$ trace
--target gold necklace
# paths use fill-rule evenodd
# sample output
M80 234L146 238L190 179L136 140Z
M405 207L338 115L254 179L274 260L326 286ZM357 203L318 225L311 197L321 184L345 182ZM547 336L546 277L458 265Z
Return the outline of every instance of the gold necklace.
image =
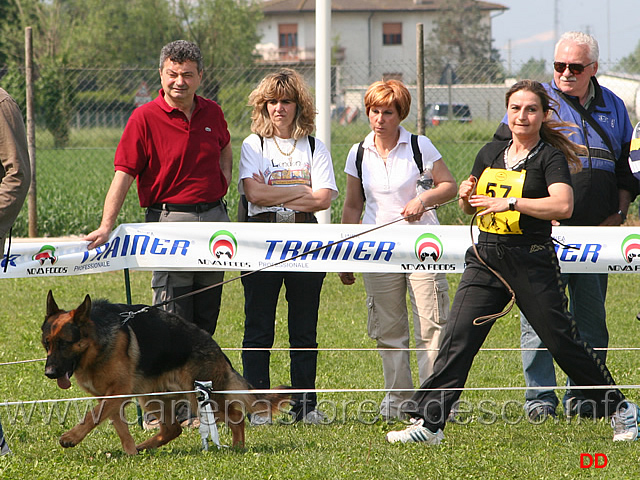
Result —
M294 143L292 148L290 152L286 153L282 150L278 144L277 139L276 141L276 136L273 136L273 139L276 147L280 153L284 156L290 157L293 153L295 150L297 143L297 139L294 140Z

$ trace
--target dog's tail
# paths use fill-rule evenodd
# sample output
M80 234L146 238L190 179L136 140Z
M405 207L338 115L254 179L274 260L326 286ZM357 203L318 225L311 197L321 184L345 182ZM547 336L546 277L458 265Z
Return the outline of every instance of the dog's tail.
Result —
M284 392L261 393L257 389L254 393L231 393L225 396L225 401L238 402L243 403L245 410L249 413L258 413L265 415L269 413L274 414L278 413L291 403L291 394ZM234 369L227 384L225 390L236 390L243 391L256 389L237 372ZM292 388L288 386L282 385L275 388L275 390L286 390Z

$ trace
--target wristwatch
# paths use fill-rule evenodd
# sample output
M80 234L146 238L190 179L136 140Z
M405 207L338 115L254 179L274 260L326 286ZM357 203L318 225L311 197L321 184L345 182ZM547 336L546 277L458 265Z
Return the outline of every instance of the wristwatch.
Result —
M621 210L618 210L617 214L621 216L622 220L621 224L622 222L623 224L626 220L627 215Z
M515 197L509 197L508 200L508 206L510 211L515 211L515 207L517 202L517 198Z

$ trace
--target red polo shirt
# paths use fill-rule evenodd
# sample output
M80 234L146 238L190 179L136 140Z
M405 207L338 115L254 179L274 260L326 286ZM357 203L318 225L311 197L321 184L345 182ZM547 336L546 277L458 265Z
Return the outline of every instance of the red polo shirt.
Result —
M216 102L195 95L196 104L190 122L182 112L169 106L164 99L164 92L161 88L157 99L135 109L125 128L115 154L115 170L127 173L137 178L138 195L142 208L156 203L192 204L217 201L226 194L228 185L220 167L220 151L231 141L222 110Z

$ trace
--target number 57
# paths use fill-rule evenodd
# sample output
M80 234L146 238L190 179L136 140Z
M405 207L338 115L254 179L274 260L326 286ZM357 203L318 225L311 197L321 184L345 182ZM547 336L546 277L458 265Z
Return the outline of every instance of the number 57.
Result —
M501 189L505 191L504 192L502 196L502 198L506 198L513 186L509 185L499 185L495 183L489 182L488 181L486 190L488 194L492 197L497 197L496 191L493 189L496 187Z

